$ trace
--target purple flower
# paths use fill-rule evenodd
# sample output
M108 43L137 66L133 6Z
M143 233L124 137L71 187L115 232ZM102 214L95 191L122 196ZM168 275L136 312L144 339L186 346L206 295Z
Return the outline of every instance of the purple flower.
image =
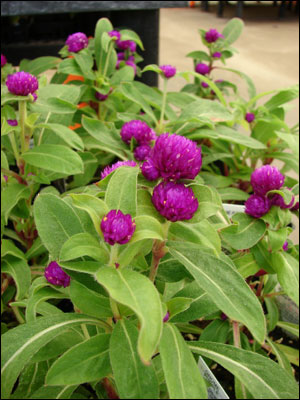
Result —
M201 82L201 86L204 88L208 88L210 86L205 82Z
M162 182L154 188L152 199L152 202L159 213L167 219L173 222L184 220L188 220L192 218L198 208L198 201L195 197L193 191L189 188L180 183L176 183L171 181L169 182Z
M212 43L217 41L220 38L224 38L224 36L215 29L211 29L205 33L205 39L208 43Z
M136 43L134 41L128 40L123 41L119 40L117 40L116 45L122 50L124 50L129 49L131 52L135 52L136 50Z
M146 160L151 150L151 148L148 144L144 144L137 147L136 148L134 152L134 156L136 160L142 161Z
M224 313L222 312L220 317L222 317L220 318L224 321L228 319L228 316Z
M271 201L271 205L274 205L279 207L282 209L288 209L292 208L294 204L295 198L296 197L292 196L292 199L289 204L286 204L284 201L283 197L279 194L275 193L276 194L273 194L270 200Z
M117 40L120 40L121 36L121 35L118 31L114 30L110 31L109 30L108 35L111 37L116 37Z
M6 183L8 180L8 176L7 175L3 175L3 177Z
M68 46L68 51L76 53L85 48L88 46L88 39L86 35L83 33L79 32L77 33L76 33L69 35L66 41L66 45Z
M216 82L214 83L221 83L225 81L222 79L218 79L214 81Z
M5 56L1 54L1 69L7 62L7 60Z
M212 55L213 58L218 58L216 59L221 58L222 54L221 52L214 52Z
M252 113L246 113L245 118L245 120L249 123L253 122L255 119L255 115Z
M16 120L9 120L11 119L7 120L7 123L11 126L17 126L18 125L18 121Z
M133 61L129 60L125 61L125 64L132 67L134 70L134 74L136 74L136 65Z
M102 94L96 91L95 94L96 99L100 101L105 101L108 97L110 92L107 94Z
M174 76L176 73L176 68L174 66L170 65L164 65L160 66L160 68L166 78L170 78Z
M56 261L52 261L54 262L50 262L50 263L45 270L44 275L48 282L54 285L57 285L66 287L70 285L70 276L65 273Z
M148 158L143 164L141 168L142 173L145 178L150 181L152 181L157 180L160 176L160 174L157 168L155 167L151 158Z
M7 86L10 93L17 95L26 96L30 94L33 94L38 88L38 82L37 78L29 73L22 71L21 71L7 76L6 85Z
M253 188L255 194L263 196L270 190L279 190L283 186L285 178L276 167L268 165L264 165L253 172L251 176L251 184Z
M122 127L120 134L123 141L128 144L130 143L132 137L134 137L138 143L139 144L147 144L153 140L155 140L156 136L155 132L146 124L146 122L138 120L132 120L130 121L125 123Z
M210 72L210 68L207 64L203 63L198 63L195 68L195 71L200 74L203 75L205 75L209 73Z
M197 143L180 135L165 133L158 137L153 148L150 153L149 158L146 162L149 163L149 159L151 159L153 167L158 171L161 178L168 179L172 179L176 180L181 179L194 179L199 172L202 164L201 148L197 147Z
M103 171L101 173L101 179L103 179L112 172L116 169L123 166L128 166L133 167L137 166L136 162L132 161L119 161L109 166L105 167Z
M249 197L245 203L245 211L247 214L252 216L256 218L259 218L266 214L269 210L271 206L271 204L270 200L266 197L255 194L254 194Z
M101 229L103 233L105 241L112 245L116 243L123 244L127 243L131 238L134 232L136 227L135 223L130 214L125 215L119 210L112 210L105 216L104 216L101 222Z
M117 60L124 60L125 58L125 53L123 52L118 52L117 55Z
M38 97L36 93L32 93L33 101L34 103L36 101Z
M288 250L288 243L289 242L285 241L282 247L283 250L286 251Z
M168 310L165 316L164 315L163 321L164 323L168 321L170 317L170 314Z
M298 211L299 209L299 202L295 202L297 203L291 208L291 211Z

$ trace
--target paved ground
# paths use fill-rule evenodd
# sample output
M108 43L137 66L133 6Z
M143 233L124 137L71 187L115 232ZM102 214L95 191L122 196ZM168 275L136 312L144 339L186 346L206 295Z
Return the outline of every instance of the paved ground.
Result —
M285 19L278 20L277 15L278 9L271 6L251 6L244 10L243 20L246 25L240 38L232 45L240 52L227 62L227 66L244 72L252 78L259 93L275 89L289 87L299 82L299 22L297 16L288 12ZM212 6L209 12L204 12L200 8L172 9L161 9L160 14L160 64L170 64L176 66L179 71L192 70L192 60L184 56L188 53L197 50L205 50L198 33L199 28L206 29L215 28L221 32L228 20L235 16L235 7L226 6L223 18L216 17L216 8ZM247 98L247 91L246 86L241 79L234 74L225 71L214 71L214 78L224 78L238 84L242 95ZM291 127L299 121L299 100L295 100L290 103L293 107L287 114L286 121ZM170 90L179 90L185 84L185 80L181 78L174 78L169 83ZM292 235L293 241L299 243L298 218L294 218L297 228Z

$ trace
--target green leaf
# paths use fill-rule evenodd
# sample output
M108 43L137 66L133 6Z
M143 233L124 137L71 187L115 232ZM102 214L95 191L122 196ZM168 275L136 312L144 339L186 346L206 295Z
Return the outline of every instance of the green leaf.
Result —
M68 270L80 272L88 274L95 274L99 269L99 262L97 261L70 261L68 262L64 261L60 261L60 265L64 268L68 269Z
M203 99L197 99L189 104L183 109L181 114L179 118L180 121L186 121L195 118L199 119L204 118L209 119L213 121L229 121L233 119L233 116L224 105L218 102L212 102L211 100ZM197 78L199 76L203 77L199 74L197 74ZM210 82L207 78L206 83Z
M288 235L288 229L286 228L282 228L275 231L274 229L274 231L269 229L268 232L268 234L269 242L273 252L275 252L282 249L282 247L285 242Z
M9 254L17 258L25 259L25 256L23 252L15 246L15 244L10 240L6 239L2 239L1 244L1 258L7 256L5 255Z
M170 399L207 399L207 391L204 379L203 379L195 360L183 338L180 333L174 325L168 323L164 325L163 333L159 347L162 364Z
M33 399L67 399L71 398L72 393L74 392L78 385L74 385L72 386L69 385L65 386L43 386L33 393L30 398Z
M162 314L162 307L158 293L152 282L144 276L131 270L116 269L109 267L103 267L96 275L97 281L108 291L110 296L116 301L132 309L137 315L140 321L141 325L138 342L138 352L143 362L148 364L155 351L161 337L163 315Z
M143 365L137 352L138 334L139 334L137 329L132 322L122 319L117 322L112 333L110 343L110 359L114 377L120 398L145 399L159 399L159 387L155 371L153 365Z
M136 229L130 241L130 243L134 243L140 241L144 239L153 239L164 240L163 230L161 224L154 218L150 216L144 216L146 215L142 216L137 216L134 220L136 225Z
M192 351L203 356L210 358L221 365L228 370L241 381L255 398L278 399L293 399L298 398L298 386L295 380L284 370L276 363L268 358L253 352L245 350L230 345L200 341L198 342L192 342L188 345Z
M62 145L43 144L33 148L22 154L22 158L26 161L25 162L36 167L43 168L47 170L65 174L70 175L77 174L83 172L83 163L81 159L77 153L67 147Z
M109 346L110 334L98 334L83 342L76 345L70 349L51 365L46 377L45 385L73 385L102 379L110 373L111 369L109 359Z
M272 265L274 269L277 273L278 279L280 284L288 296L299 306L299 265L297 261L294 257L289 254L285 252L277 252L272 254Z
M193 190L194 194L198 201L198 208L192 219L188 220L188 222L193 224L201 221L211 216L216 214L217 212L221 210L221 202L217 192L216 192L214 188L208 186L196 184L193 184L188 187Z
M262 307L255 295L238 272L228 263L208 253L204 253L199 247L190 243L172 242L168 241L170 253L183 264L194 277L197 282L208 294L222 311L232 319L243 323L260 343L264 340L266 328Z
M68 145L72 147L77 150L83 150L84 148L83 142L77 133L67 127L60 124L48 123L44 123L46 124L40 124L36 127L40 128L44 128L48 129L53 132L59 137Z
M105 195L105 201L107 205L110 210L121 210L125 214L130 214L133 218L136 214L137 198L137 176L139 172L139 167L130 167L124 166L118 168L114 173L109 182L107 188Z
M293 370L289 361L287 357L284 352L283 353L279 347L278 347L276 343L275 343L267 337L266 340L272 350L272 353L275 354L279 365L284 369L293 377Z
M265 241L261 240L261 241L251 248L251 252L254 256L255 260L261 269L264 269L271 274L275 274L275 270L274 270L270 252L268 250Z
M202 51L192 51L185 56L188 57L199 60L200 61L202 60L210 62L210 58L209 56L206 52Z
M182 297L175 297L167 301L167 309L169 312L170 316L170 320L171 320L177 315L183 312L188 309L193 301L193 299Z
M256 89L254 84L252 80L249 76L242 72L241 71L230 68L219 67L218 69L232 72L236 74L246 81L244 82L246 82L248 89L249 99L251 99L256 96Z
M35 59L28 62L25 67L22 68L22 71L29 72L30 74L38 76L39 75L47 70L56 68L57 66L61 61L61 59L56 57L46 56L45 57L41 57L35 58Z
M134 77L134 70L132 67L128 66L125 65L125 66L118 70L116 70L110 80L111 85L116 86L120 85L123 82L129 81L133 81Z
M78 282L72 279L70 287L70 297L72 302L81 312L94 317L99 318L105 318L112 317L113 315L110 307L110 303L108 298L89 289L85 286Z
M295 85L290 88L282 90L269 99L264 105L270 112L283 104L295 99L299 96L299 85Z
M247 254L243 254L239 257L234 259L234 263L237 268L239 273L241 274L243 278L246 278L250 276L250 275L254 275L260 269L254 257L251 253L245 253Z
M296 349L286 345L281 344L277 344L277 347L285 354L289 361L291 363L299 367L299 349Z
M50 194L41 194L36 197L33 209L36 226L40 237L44 245L47 249L54 260L57 260L62 246L69 238L78 233L85 232L85 229L80 219L71 206L57 196Z
M121 40L129 40L133 41L137 43L141 49L141 50L145 50L144 49L142 42L140 38L134 31L126 29L124 29L120 31L121 36Z
M224 240L231 246L237 250L247 249L252 247L262 238L266 230L266 226L263 220L253 218L245 213L237 213L233 215L232 219L235 224L224 228L221 231L221 235Z
M97 67L100 72L103 72L104 65L105 61L104 50L102 47L102 36L104 32L107 32L113 30L113 27L110 21L106 18L103 18L99 19L96 25L94 38L95 36L95 56Z
M89 51L86 48L78 53L74 54L74 59L81 71L80 75L82 75L87 79L95 80L95 75L92 70L94 62L93 58Z
M1 372L3 381L5 384L2 388L2 398L7 398L11 392L14 384L23 368L31 357L43 346L59 334L73 326L84 324L88 324L97 325L102 323L93 318L80 314L67 314L59 315L48 317L41 317L34 322L20 325L2 335L2 347Z
M288 322L282 321L278 321L276 325L285 330L286 330L296 336L299 337L299 326L296 324Z
M58 114L70 114L74 113L77 109L77 106L67 101L60 98L54 98L50 97L46 100L46 104L48 111L48 112Z
M100 226L102 218L110 211L104 201L93 196L86 194L69 194L73 201L74 206L87 212L93 222L95 228L99 235L103 238L102 230L101 232Z
M85 256L88 256L100 262L99 265L107 263L109 256L107 251L102 247L97 239L88 233L80 233L73 236L64 243L61 249L59 259L61 261L66 261L78 258Z
M8 254L5 258L2 259L2 264L1 269L2 273L6 273L12 276L15 282L17 290L15 298L16 300L20 300L24 298L27 294L30 286L31 280L31 274L30 269L26 261L22 258L18 258L12 255Z
M1 193L2 197L1 202L1 216L3 216L5 221L6 224L11 211L17 204L21 199L26 199L26 200L30 197L31 193L30 188L27 186L17 183L13 183L15 184L10 184L5 187L2 191Z
M264 144L259 141L237 131L224 125L219 125L216 127L216 131L219 139L222 139L231 143L237 143L253 149L264 149L266 148L265 144Z
M148 190L142 189L138 189L137 192L137 216L143 216L147 215L153 217L160 222L164 222L165 221L164 217L161 216L155 208L153 204L151 199L152 197Z
M242 32L244 27L244 21L238 18L232 18L226 25L223 30L222 33L224 36L224 40L226 45L230 45L236 41L238 39Z
M249 194L239 189L231 187L227 187L229 188L222 188L218 189L218 191L220 195L223 202L230 200L231 201L235 200L236 201L245 201L249 198Z

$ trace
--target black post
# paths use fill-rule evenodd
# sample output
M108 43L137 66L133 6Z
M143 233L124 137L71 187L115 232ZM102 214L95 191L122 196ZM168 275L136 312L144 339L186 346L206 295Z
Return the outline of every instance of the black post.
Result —
M236 12L236 16L240 18L242 18L243 14L243 1L238 1L237 3Z
M224 16L223 15L224 5L224 1L219 1L218 4L217 16L220 17Z

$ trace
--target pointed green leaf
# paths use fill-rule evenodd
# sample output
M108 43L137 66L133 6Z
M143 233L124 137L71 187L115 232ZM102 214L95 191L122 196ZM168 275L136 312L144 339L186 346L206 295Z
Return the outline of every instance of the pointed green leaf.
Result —
M45 124L40 124L36 127L39 128L44 128L48 129L52 131L59 137L68 145L72 147L77 150L83 150L84 146L82 140L78 134L64 125L52 123L43 123Z
M20 300L24 298L28 292L30 286L31 280L31 274L30 269L25 259L18 258L12 255L7 255L3 260L2 258L1 272L11 275L15 282L17 290L15 298L16 300Z

